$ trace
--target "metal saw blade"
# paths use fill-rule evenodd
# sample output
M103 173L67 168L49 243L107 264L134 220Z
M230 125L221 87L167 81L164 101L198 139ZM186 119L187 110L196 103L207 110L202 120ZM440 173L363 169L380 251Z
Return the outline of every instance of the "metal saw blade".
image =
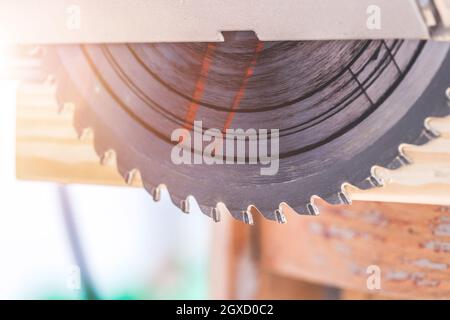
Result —
M57 92L59 103L76 103L75 125L77 129L92 128L95 134L95 147L99 156L112 149L116 152L119 172L129 180L138 171L146 189L157 198L162 185L166 186L175 204L188 211L189 203L188 196L193 196L204 213L217 220L224 211L248 223L252 222L251 212L258 212L268 219L280 222L286 221L279 204L286 204L301 214L318 215L313 199L319 197L334 205L351 202L341 186L346 182L362 189L380 186L383 182L373 174L372 168L377 165L392 169L408 164L408 160L399 150L400 144L423 144L438 135L424 126L426 117L448 115L450 109L444 93L450 84L450 65L449 44L413 40L307 41L261 42L246 33L230 33L224 43L189 43L65 45L48 48L47 66L57 77ZM275 175L261 175L259 164L174 164L170 157L175 143L170 136L179 127L193 132L196 120L202 121L201 133L206 134L208 129L216 128L223 132L227 129L279 129L279 169Z

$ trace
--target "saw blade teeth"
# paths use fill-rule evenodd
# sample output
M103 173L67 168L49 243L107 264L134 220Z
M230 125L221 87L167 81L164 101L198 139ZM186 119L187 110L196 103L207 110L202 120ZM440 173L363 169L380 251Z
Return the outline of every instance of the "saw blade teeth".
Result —
M249 225L253 225L254 223L253 217L251 212L248 210L241 212L241 216L237 219L240 220Z
M188 214L190 213L190 206L189 199L187 198L185 199L180 201L180 208L183 213Z
M351 184L361 190L367 190L380 187L384 185L382 180L375 175L374 171L372 167L371 174L366 179L360 182L353 183Z
M126 179L125 177L126 184L131 185L133 182L134 177L135 173L135 172L136 171L133 170L129 171L126 175Z
M440 137L440 133L433 129L433 128L426 126L425 126L424 130L424 134L429 140L433 140L439 137Z
M152 193L151 194L155 202L159 202L161 199L161 195L162 187L160 186L156 186L158 187L154 188Z
M373 183L371 181L370 177L363 180L364 181L356 182L352 183L354 186L361 190L366 190L370 189L374 187Z
M161 187L162 193L162 200L166 197L168 197L173 205L180 209L181 213L185 214L189 214L192 207L189 200L189 196L188 196L184 198L176 195L175 195L172 190L172 193L170 187L164 184L162 188Z
M287 214L293 215L297 215L301 214L294 209L288 204L286 202L282 202L279 204L279 208L282 214L286 217Z
M252 214L249 209L241 211L237 210L231 210L227 207L225 203L221 202L218 202L216 206L220 214L220 216L227 215L232 217L237 220L245 223L251 225L253 224L253 218Z
M312 202L311 202L306 205L307 210L308 214L312 216L316 216L320 215L320 212L316 205Z
M271 211L268 213L269 212L259 210L255 205L250 205L247 207L247 211L251 213L253 215L258 215L262 216L266 219L272 221L278 221L278 218L275 212L276 211Z
M433 139L437 138L441 136L441 132L440 132L435 128L432 125L432 121L436 118L430 117L429 117L424 120L424 127L429 136L433 137Z
M217 223L221 221L221 216L220 211L216 206L215 208L211 208L210 216L213 220L213 221Z
M150 185L146 184L144 184L144 187L148 193L149 193L152 198L154 202L158 202L161 200L162 186L163 185L161 185L154 187Z
M75 110L75 103L73 102L67 101L63 103L58 103L58 109L57 111L59 115L63 114L64 113L70 113L72 114Z
M352 202L352 201L347 195L345 192L340 192L339 191L338 196L340 199L342 204L346 205L350 205Z
M408 165L411 164L411 163L408 158L401 154L399 154L385 167L390 170L395 170Z
M388 164L383 167L390 170L395 170L405 166L412 164L412 160L407 156L404 150L407 145L408 144L401 144L398 148L398 155Z
M383 182L376 176L375 175L371 175L369 178L370 182L371 183L373 187L377 188L383 186Z
M233 212L229 210L225 203L221 202L218 202L215 208L218 210L213 213L215 214L210 216L215 220L213 221L219 222L224 216L231 217L240 221L242 221L242 216L241 216L234 211ZM218 220L216 219L217 217L218 219Z
M100 158L100 164L104 166L105 166L109 165L113 163L116 156L114 150L110 149L103 153L103 154Z
M285 202L280 203L279 207L278 209L274 211L275 217L279 213L281 213L281 216L278 216L276 221L280 223L284 223L287 222L286 213L288 213L294 215L307 215L312 216L310 215L316 216L320 214L318 207L314 204L314 201L320 197L316 196L312 196L310 202L300 207L296 207L295 209Z
M339 194L339 193L340 192L336 193L329 194L325 196L321 196L321 198L329 204L334 205L338 205L343 204L342 200Z
M283 212L282 213L282 208L280 205L280 208L275 210L275 214L277 222L280 224L284 224L288 221L287 220Z
M81 132L79 132L78 137L79 140L82 141L90 139L93 137L93 132L92 128L88 127L81 129Z
M341 185L341 191L325 196L322 196L321 199L332 205L346 205L351 204L352 201L345 190L345 186L346 184L345 183Z
M399 157L400 157L402 162L405 166L407 165L411 165L413 162L413 160L409 158L405 151L406 144L401 144L399 147Z
M413 144L419 146L424 145L433 140L439 137L439 134L436 135L436 133L424 127L419 137L415 140Z
M126 184L131 185L133 184L136 174L137 170L135 169L130 170L126 175L126 179L125 177Z

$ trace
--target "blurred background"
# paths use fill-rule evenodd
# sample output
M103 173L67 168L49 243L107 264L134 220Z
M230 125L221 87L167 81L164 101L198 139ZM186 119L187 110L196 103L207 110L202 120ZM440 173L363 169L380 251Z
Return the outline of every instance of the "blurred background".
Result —
M18 181L15 176L15 107L17 82L5 79L5 74L0 74L0 299L84 299L88 298L111 299L198 299L207 298L209 290L209 268L211 221L195 208L189 216L183 214L165 197L157 203L141 188L110 187L79 185L63 186L59 184ZM5 70L5 55L0 54L0 72Z

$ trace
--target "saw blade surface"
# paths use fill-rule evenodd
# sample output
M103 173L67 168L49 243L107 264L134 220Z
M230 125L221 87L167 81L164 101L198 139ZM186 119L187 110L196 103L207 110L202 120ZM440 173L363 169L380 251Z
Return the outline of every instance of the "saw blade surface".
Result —
M130 172L139 172L146 188L152 195L158 195L160 185L166 186L175 204L188 209L186 197L193 196L206 214L217 218L218 203L224 204L235 218L251 223L250 207L257 208L266 218L283 222L280 203L285 203L301 214L317 214L313 201L316 196L334 204L351 202L341 188L345 182L364 189L382 185L371 169L376 165L394 169L409 162L398 150L401 143L423 144L436 136L424 127L426 117L447 115L450 110L444 93L450 82L450 67L449 44L409 40L353 41L261 42L246 33L231 33L224 43L170 43L147 44L77 45L57 46L49 49L48 66L57 78L58 98L61 103L69 101L76 104L75 126L80 130L89 127L94 129L96 149L100 156L111 149L116 152L119 172L130 179ZM193 135L196 128L204 135L214 128L224 133L229 129L279 130L279 168L275 175L261 175L261 164L174 164L170 154L178 142L171 140L172 132L183 127ZM202 154L203 146L192 146L192 152ZM200 129L194 126L194 120L203 122Z

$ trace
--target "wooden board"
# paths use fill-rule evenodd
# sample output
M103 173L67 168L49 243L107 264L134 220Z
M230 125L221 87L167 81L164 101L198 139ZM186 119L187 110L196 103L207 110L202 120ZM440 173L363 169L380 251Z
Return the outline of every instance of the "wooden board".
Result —
M118 173L113 159L106 165L101 165L100 160L93 147L93 134L89 133L80 139L72 125L74 107L68 106L60 111L55 100L55 88L51 86L39 85L27 85L20 88L17 96L16 149L16 174L18 179L29 180L51 181L61 183L95 184L123 186L127 184ZM133 186L141 186L140 181L135 181Z
M261 220L257 221L260 263L262 269L284 276L355 291L360 294L348 294L345 298L367 298L369 293L372 299L378 297L425 298L450 299L450 207L445 206L367 202L356 202L350 206L331 206L324 203L318 204L323 213L318 217L305 217L292 214L287 215L288 223L284 225L278 225ZM380 269L380 287L367 286L368 268L374 266Z
M92 146L92 135L79 140L72 126L73 106L68 106L60 115L54 98L54 88L49 85L22 85L19 91L17 102L17 132L16 159L17 177L21 179L53 181L63 183L87 183L117 185L125 185L123 180L116 171L113 160L108 166L101 166ZM346 188L351 199L363 201L381 201L411 203L450 205L450 118L430 120L429 126L442 133L442 137L423 147L405 146L403 151L415 164L395 171L377 170L377 174L386 182L386 187L367 191L363 191L350 187ZM140 187L140 180L135 178L134 185Z

